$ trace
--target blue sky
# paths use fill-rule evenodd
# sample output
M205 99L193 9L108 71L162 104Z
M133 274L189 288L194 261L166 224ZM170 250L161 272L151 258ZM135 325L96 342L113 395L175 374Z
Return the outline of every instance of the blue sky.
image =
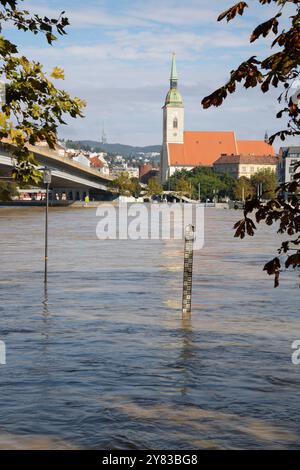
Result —
M70 120L68 126L60 128L60 136L73 139L91 139L100 140L103 122L109 141L137 145L160 144L162 139L162 106L168 89L171 53L176 52L179 77L179 86L184 98L187 130L235 130L239 138L263 138L266 128L270 132L276 130L280 121L273 118L276 110L275 94L263 96L258 90L242 91L230 97L224 106L204 111L200 105L201 99L225 81L231 69L250 56L263 54L267 44L265 40L249 45L249 34L258 23L269 17L270 7L256 6L257 0L249 0L250 7L244 17L230 23L216 21L218 14L232 4L235 0L96 0L76 1L64 0L33 0L24 2L24 6L32 11L55 18L64 9L71 23L67 36L60 37L54 46L48 46L44 38L18 32L8 29L5 33L20 45L19 50L30 58L40 60L48 71L56 65L65 69L66 80L57 84L86 100L85 119Z

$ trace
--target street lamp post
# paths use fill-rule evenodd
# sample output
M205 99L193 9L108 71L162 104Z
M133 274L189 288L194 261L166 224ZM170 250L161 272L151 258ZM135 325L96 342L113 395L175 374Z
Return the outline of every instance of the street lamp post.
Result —
M257 186L257 197L258 199L262 196L263 192L263 183L258 183Z
M49 198L49 186L51 182L51 170L47 168L45 168L43 172L43 181L46 186L46 203L45 224L45 251L44 264L44 282L46 285L47 281L47 273L48 251L48 220Z

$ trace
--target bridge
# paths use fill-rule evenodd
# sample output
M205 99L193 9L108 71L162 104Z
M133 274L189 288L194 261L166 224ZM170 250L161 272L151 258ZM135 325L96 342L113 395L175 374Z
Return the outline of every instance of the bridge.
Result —
M49 148L33 146L28 145L29 150L33 152L40 168L47 167L51 170L52 178L50 186L50 190L57 195L60 200L64 192L69 201L81 200L87 195L98 200L108 198L110 191L110 185L112 177L105 175L94 169L83 165L67 157L59 155L57 151ZM8 145L0 143L0 173L2 177L10 177L14 163L14 159L10 154ZM44 185L41 182L41 187Z

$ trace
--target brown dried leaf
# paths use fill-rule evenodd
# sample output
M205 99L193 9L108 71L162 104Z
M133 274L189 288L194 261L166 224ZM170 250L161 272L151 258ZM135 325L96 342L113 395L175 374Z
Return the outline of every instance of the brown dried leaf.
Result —
M245 8L249 6L248 5L246 2L242 1L240 2L239 2L221 14L219 16L217 20L220 21L226 18L228 22L235 18L235 17L237 14L242 15L244 11Z

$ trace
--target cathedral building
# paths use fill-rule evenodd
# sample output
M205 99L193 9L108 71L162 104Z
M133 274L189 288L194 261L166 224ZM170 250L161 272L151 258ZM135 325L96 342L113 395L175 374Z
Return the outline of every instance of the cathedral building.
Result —
M163 108L163 142L161 154L161 181L164 183L177 170L185 169L190 170L197 166L213 166L213 163L222 156L229 156L244 155L260 157L271 156L275 155L274 148L263 140L236 140L235 131L184 131L184 105L183 100L178 88L178 79L175 54L173 54L172 61L170 83L170 88L167 94Z

